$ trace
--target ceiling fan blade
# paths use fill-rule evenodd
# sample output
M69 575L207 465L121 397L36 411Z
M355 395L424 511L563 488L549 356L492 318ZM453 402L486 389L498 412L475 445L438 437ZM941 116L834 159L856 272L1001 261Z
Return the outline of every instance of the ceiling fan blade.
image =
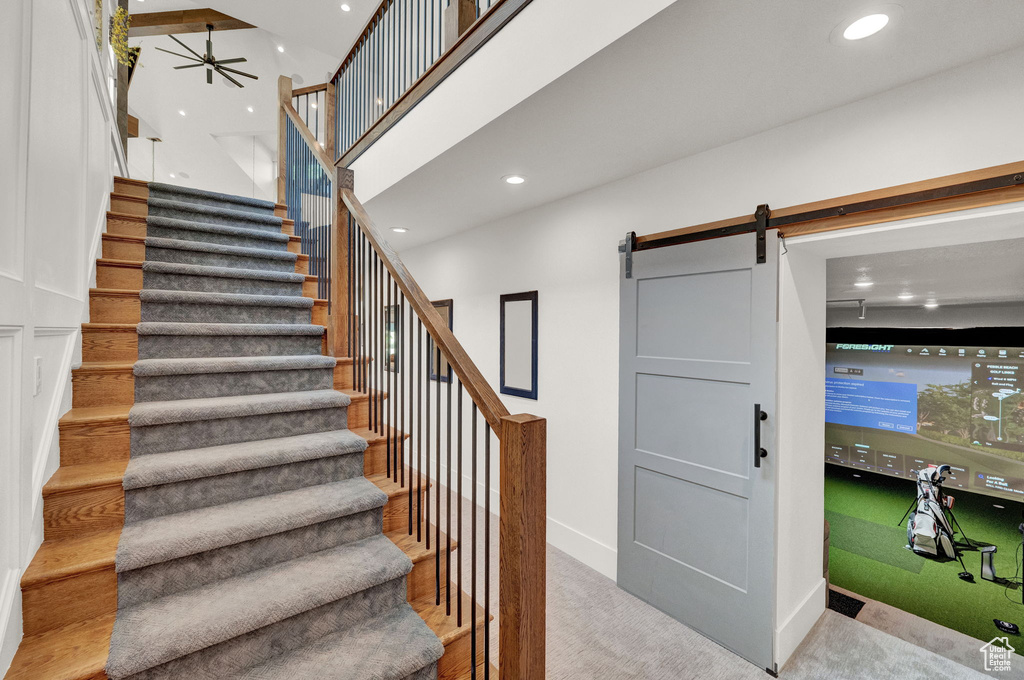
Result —
M207 82L208 84L212 84L213 80L213 70L211 69L207 69L206 74Z
M201 61L198 63L190 64L174 67L174 70L186 69L189 68L200 67L204 65Z
M245 87L241 83L226 73L220 68L215 66L214 68L216 69L218 73L234 84L240 88Z
M216 60L216 63L221 64L226 64L244 62L248 60L243 57L241 58L236 58L220 60Z
M215 64L216 68L236 74L242 76L258 80L258 76L239 71L228 67L224 67L220 66L220 61Z
M173 35L169 35L169 37L183 47L201 61L204 61L204 57L200 55L187 45L178 39Z
M158 47L154 49L161 51L180 57L194 61L199 61L201 64L203 60L199 59L198 60L193 57L168 50Z

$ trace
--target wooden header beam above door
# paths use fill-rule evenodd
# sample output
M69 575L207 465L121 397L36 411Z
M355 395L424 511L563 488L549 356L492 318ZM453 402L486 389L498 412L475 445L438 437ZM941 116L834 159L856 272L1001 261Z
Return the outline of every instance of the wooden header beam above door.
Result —
M212 25L215 31L256 28L255 26L212 9L185 10L145 13L135 13L131 15L131 24L128 33L129 37L137 37L189 33L206 33L208 24Z

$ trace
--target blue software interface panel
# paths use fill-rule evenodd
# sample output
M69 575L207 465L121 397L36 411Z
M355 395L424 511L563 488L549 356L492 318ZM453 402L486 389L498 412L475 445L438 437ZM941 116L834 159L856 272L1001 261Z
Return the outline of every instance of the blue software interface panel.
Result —
M832 463L900 477L910 477L927 465L944 463L953 466L947 485L1020 500L1024 492L1024 348L828 343L826 358L826 460Z

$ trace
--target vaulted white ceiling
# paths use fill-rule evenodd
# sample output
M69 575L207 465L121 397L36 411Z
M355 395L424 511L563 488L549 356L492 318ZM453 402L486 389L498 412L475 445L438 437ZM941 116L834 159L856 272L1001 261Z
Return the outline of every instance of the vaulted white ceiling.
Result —
M276 199L277 76L290 74L296 87L325 82L336 68L377 4L376 0L346 0L352 11L340 11L340 0L303 0L297 3L266 0L130 0L129 9L133 13L211 8L258 26L254 29L214 32L215 53L219 58L244 57L249 61L232 66L258 76L260 80L240 79L246 87L241 90L217 75L212 85L206 84L205 69L174 70L187 61L154 49L158 47L184 53L167 35L131 39L129 43L144 48L129 94L129 111L140 119L140 138L129 141L129 167L133 177ZM175 36L202 54L206 34L193 33ZM164 140L155 146L155 169L152 143L145 138L154 136Z

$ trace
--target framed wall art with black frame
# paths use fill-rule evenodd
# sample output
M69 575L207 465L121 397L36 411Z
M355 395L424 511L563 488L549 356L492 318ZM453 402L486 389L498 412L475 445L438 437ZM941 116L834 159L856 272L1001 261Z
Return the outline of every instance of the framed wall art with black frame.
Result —
M447 360L428 335L428 364L429 375L431 380L439 380L443 382L449 382L452 377L452 369ZM434 307L448 326L449 330L453 330L453 299L431 301ZM440 372L436 369L440 365Z
M536 400L538 396L538 295L537 291L502 295L500 299L500 393Z

